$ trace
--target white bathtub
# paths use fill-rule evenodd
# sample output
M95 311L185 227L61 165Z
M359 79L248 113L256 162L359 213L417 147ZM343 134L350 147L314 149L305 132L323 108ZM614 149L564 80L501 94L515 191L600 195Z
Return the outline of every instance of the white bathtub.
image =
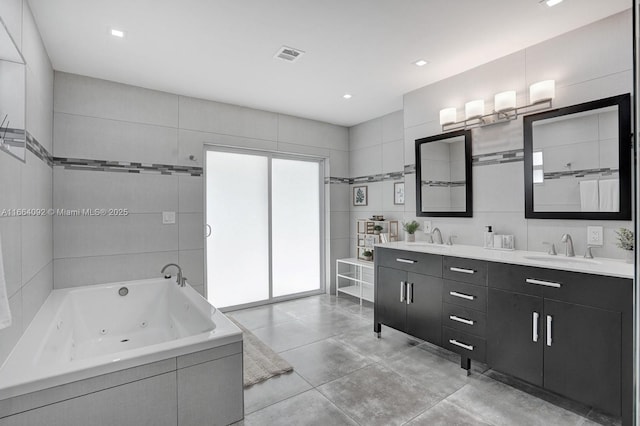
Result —
M174 279L161 278L56 290L51 293L0 370L0 400L120 370L242 341L241 330L212 306L190 286L178 287ZM119 294L119 290L125 287L128 291L124 297Z

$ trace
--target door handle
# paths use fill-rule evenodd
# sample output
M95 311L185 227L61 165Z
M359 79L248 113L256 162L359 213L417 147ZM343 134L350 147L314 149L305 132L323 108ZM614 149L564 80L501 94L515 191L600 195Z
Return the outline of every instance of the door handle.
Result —
M539 324L538 326L539 320L539 313L537 312L533 312L533 321L532 319L533 325L533 334L532 338L533 342L538 342L539 336L539 329L538 331Z
M417 261L413 260L400 258L396 258L396 261L399 262L403 263L412 264L417 263Z
M449 343L463 348L468 350L473 351L474 350L474 346L465 344L457 341L458 340L452 339L451 340L450 338Z
M205 236L206 238L210 237L212 233L212 229L210 225L208 224L205 225L206 231Z
M559 283L547 281L540 280L531 278L527 278L525 281L530 284L540 285L550 287L556 288L560 288L561 284Z
M454 291L450 291L449 295L456 297L468 300L474 300L475 298L475 296L461 293Z
M546 319L547 330L546 335L546 343L549 348L552 344L552 316L547 314Z
M450 271L468 274L473 274L477 271L471 269L467 269L455 267L449 267Z
M449 317L451 321L452 320L455 321L469 325L474 325L475 323L475 321L459 317L454 315L450 315Z
M405 300L405 283L406 282L402 281L400 283L400 301L402 304Z
M407 288L407 292L406 299L407 305L413 303L413 283L406 283Z

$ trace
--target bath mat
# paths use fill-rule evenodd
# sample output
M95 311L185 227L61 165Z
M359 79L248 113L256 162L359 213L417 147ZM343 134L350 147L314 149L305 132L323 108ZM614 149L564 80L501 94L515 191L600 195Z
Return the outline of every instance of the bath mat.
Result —
M260 340L252 333L232 318L228 317L243 331L243 352L244 386L245 388L264 381L287 372L293 371L293 367L286 361Z

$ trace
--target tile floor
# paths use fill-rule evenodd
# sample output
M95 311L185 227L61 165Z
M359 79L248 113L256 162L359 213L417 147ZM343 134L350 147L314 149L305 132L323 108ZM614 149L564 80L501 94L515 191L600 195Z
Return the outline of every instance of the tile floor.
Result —
M371 303L362 307L352 298L322 295L228 313L293 365L295 371L245 389L245 420L237 424L246 426L261 425L461 425L616 425L617 421L583 406L537 389L476 364L470 377L459 366L459 356L384 326L380 340L373 333L373 311Z

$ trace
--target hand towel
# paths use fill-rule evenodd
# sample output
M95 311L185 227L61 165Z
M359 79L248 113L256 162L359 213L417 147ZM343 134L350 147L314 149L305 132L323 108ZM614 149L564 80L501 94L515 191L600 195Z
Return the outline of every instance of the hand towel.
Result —
M7 289L4 271L2 252L2 248L1 239L0 240L0 329L2 329L10 326L12 322L11 319L11 315L7 293Z
M606 212L619 212L619 179L608 179L606 180L599 180L599 210Z
M590 212L599 211L599 202L598 185L598 181L594 180L589 180L587 181L580 181L580 193L581 211L586 212Z

